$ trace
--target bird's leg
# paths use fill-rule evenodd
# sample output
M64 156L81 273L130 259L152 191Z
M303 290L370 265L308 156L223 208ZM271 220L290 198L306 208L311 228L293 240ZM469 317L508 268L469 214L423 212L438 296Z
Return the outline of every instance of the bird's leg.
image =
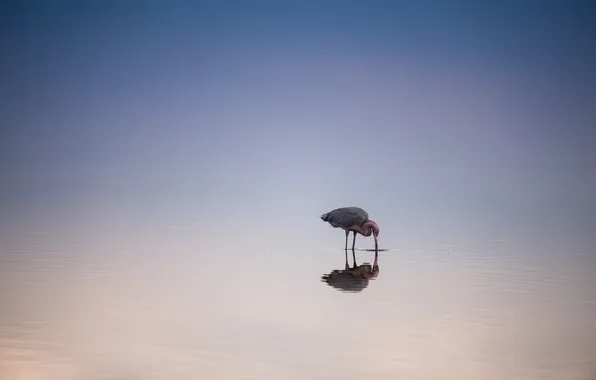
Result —
M346 237L345 242L345 250L347 251L348 238L349 234L349 230L345 230Z
M347 249L345 249L345 270L348 270L349 269L348 258Z
M355 251L356 250L352 249L353 259L353 268L356 268L357 264L356 266L356 260Z
M356 249L355 248L355 247L356 231L353 231L354 237L353 236L353 241L352 250Z

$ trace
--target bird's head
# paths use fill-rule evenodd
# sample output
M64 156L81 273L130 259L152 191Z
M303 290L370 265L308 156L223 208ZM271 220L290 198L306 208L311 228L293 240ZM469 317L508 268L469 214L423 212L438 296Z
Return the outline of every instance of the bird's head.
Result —
M364 223L365 230L367 233L366 232L366 236L370 236L371 232L373 234L375 242L375 250L378 250L378 244L379 228L378 224L374 221L370 219Z

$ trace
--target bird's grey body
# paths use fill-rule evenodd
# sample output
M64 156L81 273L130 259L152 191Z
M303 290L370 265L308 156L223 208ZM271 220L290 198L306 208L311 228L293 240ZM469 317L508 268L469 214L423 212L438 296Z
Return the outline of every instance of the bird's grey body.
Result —
M344 208L339 208L322 215L321 219L329 223L336 228L350 227L356 225L362 225L369 217L367 212L361 208L357 207L342 207Z
M369 236L374 233L375 243L375 249L378 250L378 241L379 227L373 220L369 219L368 213L360 207L342 207L321 215L321 219L335 228L341 228L345 230L346 234L346 240L345 249L347 249L347 242L349 233L351 230L354 234L352 249L353 251L355 247L356 232L364 236Z

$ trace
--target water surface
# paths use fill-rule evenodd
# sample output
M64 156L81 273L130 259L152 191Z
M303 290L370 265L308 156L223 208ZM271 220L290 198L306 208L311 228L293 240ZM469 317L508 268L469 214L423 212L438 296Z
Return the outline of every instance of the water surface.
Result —
M0 294L0 368L3 379L198 379L359 379L372 376L378 379L590 379L594 377L596 346L596 290L587 255L559 260L560 252L521 252L518 247L502 242L488 242L479 246L456 245L400 246L379 252L378 271L372 278L360 281L349 291L322 281L324 275L345 269L345 256L340 235L336 247L253 248L213 239L194 244L137 244L107 246L71 245L48 234L26 235L2 255L2 290ZM356 253L357 264L373 263L375 252L365 251L367 242L362 240Z

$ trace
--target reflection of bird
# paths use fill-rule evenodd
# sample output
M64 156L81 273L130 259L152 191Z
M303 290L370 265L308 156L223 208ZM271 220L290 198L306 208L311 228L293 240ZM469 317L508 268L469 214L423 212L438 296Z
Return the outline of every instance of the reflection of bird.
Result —
M379 227L376 222L368 218L368 213L364 210L358 207L343 207L331 211L322 215L321 219L330 224L335 228L341 228L345 230L346 237L345 244L345 249L347 249L348 237L351 230L354 234L352 250L354 250L356 235L358 233L364 236L374 235L375 243L375 250L378 250L378 243Z
M348 264L347 253L346 249L346 255L345 270L333 270L331 273L323 275L321 279L329 285L337 289L347 292L360 292L368 286L370 279L374 279L379 275L378 254L375 252L375 259L372 267L368 262L358 266L354 260L353 266L351 269Z

